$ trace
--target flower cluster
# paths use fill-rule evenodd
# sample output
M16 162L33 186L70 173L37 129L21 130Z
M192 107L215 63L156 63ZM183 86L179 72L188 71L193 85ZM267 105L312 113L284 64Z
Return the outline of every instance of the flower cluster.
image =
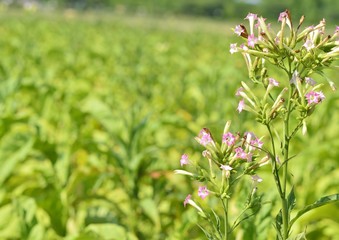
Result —
M190 176L202 183L198 188L197 194L203 201L211 194L219 197L229 195L228 190L230 186L226 187L225 184L228 180L233 180L239 178L239 176L250 175L254 186L263 180L256 174L257 169L269 162L269 158L262 149L263 143L261 139L251 132L246 132L242 135L229 131L230 127L230 122L227 122L223 133L221 137L221 143L215 141L209 129L203 128L195 139L200 144L205 148L202 153L204 159L196 164L189 160L188 154L181 155L180 164L183 167L187 165L198 171L175 170L175 173ZM201 213L203 212L199 206L192 199L192 194L189 194L184 201L184 207L188 204L193 206Z
M329 67L331 63L339 57L339 27L337 27L332 35L325 35L325 29L326 23L325 19L321 20L319 24L315 26L310 26L301 31L301 26L305 17L301 18L297 27L294 27L291 18L290 13L287 9L279 15L278 21L281 23L280 30L276 33L271 29L270 24L266 24L266 19L250 12L245 19L249 21L249 26L247 29L244 24L237 25L234 29L234 33L243 38L246 41L238 47L236 43L231 43L230 50L231 53L241 52L244 57L249 73L250 79L255 83L263 87L264 91L263 98L257 97L258 95L253 93L253 88L244 82L240 83L242 85L237 91L235 95L241 97L237 109L239 113L245 110L254 113L258 121L266 125L268 124L279 115L290 114L290 110L297 110L300 121L304 121L313 111L316 105L320 103L325 99L324 95L319 89L322 85L315 82L310 75L317 73L324 77L322 70ZM270 77L268 71L270 64L273 64L287 74L288 81L283 81ZM334 91L335 88L334 83L325 77ZM288 105L287 99L291 99L292 104Z
M312 73L317 71L321 71L324 66L328 66L335 58L339 56L339 44L338 40L339 32L339 27L337 27L332 35L325 35L325 29L326 23L325 19L321 20L319 24L315 26L310 26L299 32L305 17L300 18L299 24L296 29L293 26L289 10L287 10L280 14L278 20L281 24L280 30L276 33L271 29L270 24L266 24L266 19L250 12L246 18L249 22L249 33L245 26L241 24L234 27L234 33L244 38L246 42L242 44L238 47L236 43L232 43L229 50L232 54L236 52L241 52L244 56L252 78L256 81L258 71L262 62L257 60L265 60L288 70L292 67L296 71L301 72L302 69L308 69L303 73L303 77L308 76ZM290 59L294 66L290 66L290 63L284 59Z

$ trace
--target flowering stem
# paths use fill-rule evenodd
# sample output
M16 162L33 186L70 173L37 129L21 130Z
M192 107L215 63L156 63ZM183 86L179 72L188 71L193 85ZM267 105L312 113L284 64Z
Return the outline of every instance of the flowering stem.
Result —
M284 155L283 168L283 184L281 200L282 202L282 211L283 231L283 239L287 239L289 234L289 219L288 204L286 194L287 185L288 171L289 149L290 140L289 131L289 124L290 116L292 105L292 100L291 102L293 91L293 86L289 88L289 93L287 105L287 111L286 115L284 119L284 130L283 128L284 134L283 155ZM293 74L290 74L289 79L291 79L292 75Z
M224 214L224 238L222 239L227 240L228 238L228 224L229 226L228 219L228 199L227 197L225 198L221 198L222 206L223 204Z

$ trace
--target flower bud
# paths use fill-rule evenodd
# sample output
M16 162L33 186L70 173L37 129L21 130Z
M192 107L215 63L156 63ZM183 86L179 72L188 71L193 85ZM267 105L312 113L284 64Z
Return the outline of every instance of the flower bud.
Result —
M196 176L192 173L184 170L174 170L174 174L185 175L193 177Z

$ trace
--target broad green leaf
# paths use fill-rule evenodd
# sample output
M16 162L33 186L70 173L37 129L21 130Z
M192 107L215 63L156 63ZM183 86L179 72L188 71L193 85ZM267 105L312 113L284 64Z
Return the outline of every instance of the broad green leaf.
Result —
M30 232L27 240L43 240L45 239L44 234L45 234L45 230L44 226L40 225L41 224L36 224L31 230Z
M141 200L140 205L142 207L143 211L147 217L149 217L155 225L156 229L155 229L157 232L160 231L161 226L160 223L161 223L159 214L157 206L153 199L148 198L146 199Z
M93 96L90 96L84 100L82 108L82 111L86 112L90 114L101 124L109 131L113 131L115 126L114 125L114 116L112 113L112 109L104 102L98 98Z
M137 238L133 235L128 233L125 228L119 225L115 224L107 223L103 223L105 224L91 224L85 228L85 232L91 232L96 234L103 240L137 240Z
M2 139L2 143L0 147L0 187L12 173L16 166L20 161L24 160L32 148L35 139L32 136L13 133L7 136Z
M307 240L305 232L301 232L303 233L300 233L297 235L293 237L290 237L286 240Z
M290 227L294 224L296 220L306 213L312 210L313 209L332 203L337 202L339 201L339 194L335 194L327 196L321 198L317 201L312 204L309 205L305 207L297 213L295 217L290 221Z
M20 224L19 220L16 216L15 211L12 204L8 204L3 206L0 208L0 217L1 215L0 222L0 235L1 239L20 239Z

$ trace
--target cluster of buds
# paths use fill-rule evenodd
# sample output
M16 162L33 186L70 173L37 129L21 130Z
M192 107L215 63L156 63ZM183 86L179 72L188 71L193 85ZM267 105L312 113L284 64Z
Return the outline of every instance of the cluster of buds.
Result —
M262 140L256 136L251 132L246 132L242 135L230 132L230 121L228 121L225 126L220 143L216 141L211 133L207 128L203 128L195 139L200 144L205 148L202 153L203 161L192 162L187 154L183 154L180 160L181 167L191 167L192 171L181 170L175 170L175 173L189 176L203 184L197 189L197 194L202 200L211 194L221 198L230 197L229 189L231 185L236 183L243 176L248 175L251 177L253 189L256 189L256 185L263 180L255 173L259 168L269 162L269 157L262 148L263 144ZM192 200L192 196L190 193L184 201L184 205L189 204L196 208L199 213L203 215L203 210Z
M310 76L315 73L317 73L324 77L323 69L328 68L334 60L338 59L339 55L339 27L337 27L332 35L325 35L325 29L326 23L323 18L317 26L310 26L301 31L300 29L305 17L301 17L298 26L294 29L289 10L280 13L278 20L281 24L280 30L276 33L271 29L270 24L266 24L266 19L257 15L252 13L248 14L246 18L249 22L249 30L242 24L238 25L234 28L234 32L246 41L238 47L236 43L231 45L230 52L232 53L239 52L243 54L249 72L249 76L252 81L259 84L264 87L265 93L263 97L259 98L253 93L253 89L243 82L242 87L238 89L236 95L241 97L238 107L238 111L246 110L255 113L258 121L264 124L268 124L280 114L283 114L291 110L286 108L285 102L288 97L294 104L293 109L297 109L299 113L299 117L302 121L312 113L316 105L325 99L324 94L319 90L322 85L315 82ZM288 74L287 81L276 80L268 75L268 64L272 64ZM325 77L334 91L335 89L334 83Z

